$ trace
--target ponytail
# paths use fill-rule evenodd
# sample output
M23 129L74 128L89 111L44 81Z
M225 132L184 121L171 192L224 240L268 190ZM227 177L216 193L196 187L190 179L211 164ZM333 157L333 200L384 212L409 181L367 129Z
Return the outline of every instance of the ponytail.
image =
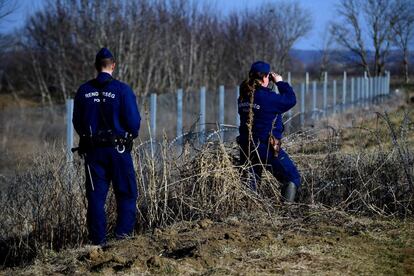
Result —
M252 133L253 123L253 115L254 117L253 110L254 98L254 94L257 89L261 87L262 83L261 82L263 79L267 74L266 73L249 71L249 77L248 79L243 81L240 86L240 97L239 102L242 102L247 100L248 99L250 104L248 117L247 124L249 139L251 142L253 139ZM250 154L250 142L249 144L249 156Z

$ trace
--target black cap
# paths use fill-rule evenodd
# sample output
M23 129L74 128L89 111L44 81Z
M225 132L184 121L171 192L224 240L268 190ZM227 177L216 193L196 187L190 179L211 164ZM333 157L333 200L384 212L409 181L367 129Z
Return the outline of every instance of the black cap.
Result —
M251 67L250 71L253 72L266 73L267 75L270 71L270 65L268 63L261 61L257 61L251 65Z
M106 48L101 48L99 52L96 54L95 63L99 63L98 62L104 59L113 58L113 56L111 52Z

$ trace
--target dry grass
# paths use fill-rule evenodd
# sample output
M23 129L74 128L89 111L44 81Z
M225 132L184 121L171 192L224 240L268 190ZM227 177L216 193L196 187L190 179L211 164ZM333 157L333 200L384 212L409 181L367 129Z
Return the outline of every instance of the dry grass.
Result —
M413 153L414 145L414 113L410 106L401 106L397 103L396 111L391 113L374 111L370 112L367 120L354 121L351 126L349 117L331 119L314 128L290 135L289 139L293 142L287 144L288 150L299 164L302 173L303 187L301 197L301 202L314 203L322 203L356 213L367 214L393 215L406 217L412 214L413 208L414 173L413 169L414 159Z
M36 259L35 264L22 268L12 268L5 271L5 275L94 275L98 274L103 275L162 275L166 274L183 275L205 274L212 275L272 275L277 274L298 275L411 275L414 271L414 257L413 222L378 218L356 217L347 213L317 205L292 205L279 207L271 216L260 211L243 212L216 222L206 219L192 222L182 221L164 228L157 228L153 231L141 234L127 240L110 242L108 247L103 250L86 246L57 253L53 251L46 251Z
M187 143L182 149L171 148L167 142L159 143L152 151L148 142L137 146L133 153L137 171L137 178L140 194L138 205L137 231L162 227L181 221L189 221L208 218L218 221L237 213L261 210L270 215L280 209L279 183L267 173L258 193L252 193L242 175L242 168L237 165L238 147L233 143L209 142L203 146ZM302 175L303 186L300 192L300 203L325 205L338 210L367 215L405 217L413 214L413 150L410 140L413 130L413 116L409 113L400 120L381 112L378 118L385 126L380 130L390 134L381 138L390 139L388 148L372 144L371 148L350 152L341 150L344 145L344 132L331 128L326 131L320 128L291 135L286 145L298 165ZM16 175L13 179L1 178L8 183L8 189L0 192L0 208L3 214L0 226L1 261L8 265L24 264L32 260L36 255L49 249L58 250L86 243L86 202L84 196L84 177L81 159L76 158L74 164L68 164L63 150L58 146L33 159L33 169ZM115 222L115 199L111 192L107 206L110 232ZM375 132L367 131L366 139Z

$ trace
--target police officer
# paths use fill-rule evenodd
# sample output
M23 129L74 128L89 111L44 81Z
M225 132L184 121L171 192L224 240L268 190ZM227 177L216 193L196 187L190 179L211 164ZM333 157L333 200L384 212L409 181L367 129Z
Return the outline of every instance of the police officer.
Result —
M105 204L110 182L112 182L117 204L117 218L115 232L116 238L122 238L131 234L134 228L136 217L136 202L138 194L132 158L130 152L132 148L132 140L137 137L140 126L140 117L135 96L132 90L128 85L113 78L112 74L115 69L115 61L111 52L107 48L103 48L96 54L95 67L98 73L96 78L85 83L80 86L75 96L73 118L73 125L80 138L79 150L85 159L86 185L86 196L88 201L87 220L90 241L94 244L101 245L106 244L106 227Z
M239 139L241 153L240 153L242 164L249 162L252 167L253 178L250 182L251 189L255 190L260 179L263 167L269 169L276 178L283 184L282 189L282 195L285 201L290 202L294 201L297 188L300 186L300 175L295 165L288 155L281 147L281 142L283 130L282 114L295 106L296 102L295 94L292 88L288 83L284 82L281 76L275 73L270 71L270 65L262 61L257 61L250 66L249 78L241 83L240 87L240 96L238 100L238 112L240 116ZM270 78L275 83L278 89L279 93L274 92L268 87Z

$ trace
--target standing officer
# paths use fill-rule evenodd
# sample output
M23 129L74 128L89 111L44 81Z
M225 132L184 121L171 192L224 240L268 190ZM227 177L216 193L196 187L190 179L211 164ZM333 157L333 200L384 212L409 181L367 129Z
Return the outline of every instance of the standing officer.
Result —
M74 127L80 138L79 147L80 154L84 156L85 160L86 186L86 196L88 201L87 222L89 233L89 237L93 244L102 245L106 243L106 227L105 204L110 182L112 182L117 204L117 218L115 232L116 238L122 238L133 233L136 217L136 202L138 194L131 152L133 139L137 137L141 119L138 109L135 95L128 85L113 78L112 74L115 68L115 61L111 52L107 48L103 48L96 54L95 67L98 73L96 78L81 85L76 94L74 103L73 122Z
M241 151L240 155L242 164L248 161L253 165L253 170L255 178L250 184L252 189L256 190L256 180L260 181L263 165L283 184L282 191L282 195L286 201L293 202L295 198L296 190L300 185L300 175L295 165L288 155L281 147L282 134L284 129L282 119L282 114L292 108L296 103L295 93L290 85L282 80L282 76L270 71L270 65L262 61L258 61L252 64L249 74L249 78L242 83L240 87L240 96L238 100L238 112L240 116L239 139L240 147ZM267 87L271 79L277 86L279 93L276 93Z

